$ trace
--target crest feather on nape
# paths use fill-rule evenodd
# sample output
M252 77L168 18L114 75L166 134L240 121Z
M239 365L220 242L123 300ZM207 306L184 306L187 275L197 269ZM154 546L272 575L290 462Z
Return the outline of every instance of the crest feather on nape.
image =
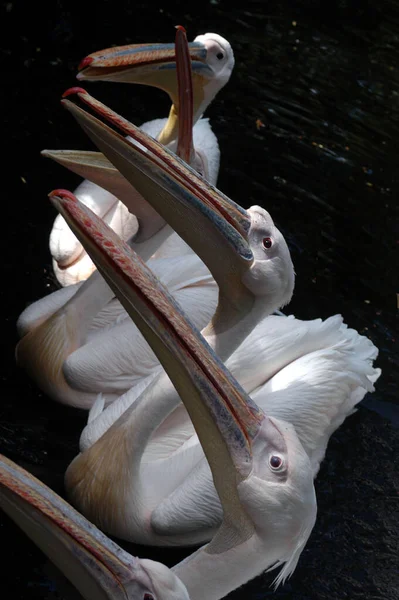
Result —
M309 523L305 523L298 536L296 545L293 549L292 553L283 558L278 560L276 563L265 571L268 572L276 569L283 565L284 565L273 582L274 589L276 590L278 586L285 583L287 579L291 577L296 568L301 554L306 544L314 526L316 516L314 514L314 519Z

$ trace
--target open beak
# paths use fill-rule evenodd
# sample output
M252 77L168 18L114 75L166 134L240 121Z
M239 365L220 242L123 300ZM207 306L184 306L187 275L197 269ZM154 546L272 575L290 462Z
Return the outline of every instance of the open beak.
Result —
M214 478L218 479L218 494L228 501L237 497L237 477L243 479L248 475L252 467L252 452L251 441L256 435L265 417L263 413L242 389L199 333L187 320L179 305L138 256L106 224L83 205L69 191L57 190L50 193L50 198L80 241L107 282L141 331L170 377L189 413L213 472Z
M180 104L177 72L178 52L176 44L138 44L116 47L92 53L83 59L79 66L78 81L94 80L135 83L156 87L167 92L171 100L172 104L166 128L161 132L159 141L165 145L176 139ZM193 96L192 103L192 114L196 115L195 120L200 117L206 93L205 88L214 75L212 68L207 63L208 49L203 41L196 41L188 44L189 59L191 63ZM185 31L183 27L177 26L178 31Z
M248 240L248 234L251 224L250 214L208 183L171 152L149 136L96 100L79 87L64 93L64 97L74 93L96 113L120 130L125 135L129 135L134 141L128 140L98 119L69 100L63 100L63 104L73 115L92 140L122 174L134 187L192 248L207 265L221 289L225 287L226 295L231 296L233 288L244 287L241 281L244 274L252 264L254 259Z
M194 157L193 134L193 83L190 53L185 30L182 26L177 26L175 42L178 86L179 106L178 131L178 141L176 154L186 163L192 164Z
M93 525L50 489L34 477L11 461L0 454L0 506L63 573L86 599L111 600L125 600L129 597L127 590L132 581L139 581L145 585L148 577L141 567L140 561L127 553L103 534Z
M130 212L137 217L141 225L145 224L150 233L158 231L165 222L148 202L144 201L132 186L103 154L96 152L65 150L43 150L41 154L57 162L80 176L93 182L109 192L123 202ZM193 144L193 97L191 63L188 44L185 31L183 27L178 26L175 40L179 103L181 107L178 119L178 140L177 153L185 162L189 163L194 151ZM147 226L150 221L151 227Z
M78 80L95 80L133 83L153 86L168 92L173 104L178 105L178 98L176 68L175 44L148 43L122 46L107 49L92 53L83 59L79 66ZM213 70L206 64L207 54L207 49L203 41L189 43L189 49L192 66L194 82L194 92L197 97L198 104L203 100L203 88L206 83L213 75Z

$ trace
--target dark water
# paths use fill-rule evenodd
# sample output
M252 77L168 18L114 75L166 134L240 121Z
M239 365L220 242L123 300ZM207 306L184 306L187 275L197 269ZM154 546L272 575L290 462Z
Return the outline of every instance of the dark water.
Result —
M48 236L55 214L46 197L53 187L74 188L79 179L39 156L42 148L89 148L88 143L70 116L59 107L60 94L74 83L77 62L87 53L117 43L173 40L175 24L185 24L190 37L212 30L229 39L235 51L236 67L230 82L208 111L223 152L219 188L246 207L255 203L267 207L289 242L297 274L296 292L289 309L301 318L325 317L340 312L348 324L371 338L381 351L377 363L384 370L375 391L333 437L316 484L319 512L317 523L292 579L275 593L269 588L272 576L262 576L228 597L259 600L273 596L281 600L393 600L399 597L398 554L398 379L395 326L399 236L397 222L399 123L399 5L392 2L371 3L352 0L331 3L246 0L240 10L232 10L230 2L214 0L196 5L185 3L106 1L77 3L56 0L34 3L9 1L0 5L1 41L3 174L2 204L3 282L1 286L3 351L2 390L0 412L0 451L62 493L63 472L77 451L77 441L86 417L82 413L54 404L44 397L14 365L15 319L28 303L55 289L47 247ZM0 515L2 549L1 586L12 591L12 598L70 598L70 592L45 559L4 516ZM98 83L89 90L137 123L168 114L168 101L160 91ZM173 564L187 552L130 547L132 552Z

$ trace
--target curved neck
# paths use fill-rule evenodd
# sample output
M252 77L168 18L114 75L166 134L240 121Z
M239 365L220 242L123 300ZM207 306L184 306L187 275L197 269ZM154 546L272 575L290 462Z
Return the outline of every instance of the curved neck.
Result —
M195 73L192 73L194 94L193 97L193 127L201 117L219 90L220 86L211 79L204 87L203 84L203 78ZM162 145L167 145L176 140L178 136L179 129L178 125L179 109L178 95L170 94L172 103L167 121L157 138Z
M202 334L212 348L223 362L227 360L264 317L270 314L269 306L267 305L262 297L256 297L248 293L247 297L241 300L239 305L232 304L231 300L219 294L219 299L216 311L209 324L202 330Z
M178 110L175 104L172 103L167 121L157 138L158 142L164 145L168 145L173 141L177 139L178 133Z
M185 584L191 600L219 600L231 592L255 577L267 568L271 563L267 558L267 550L259 537L255 534L247 540L223 552L215 553L212 548L217 537L226 539L231 533L230 528L223 523L213 541L192 554L172 568L173 573Z
M201 117L207 108L213 100L221 88L220 83L217 78L210 78L204 86L204 82L203 77L193 71L192 78L193 76L193 88L194 92L193 101L193 123L195 124Z

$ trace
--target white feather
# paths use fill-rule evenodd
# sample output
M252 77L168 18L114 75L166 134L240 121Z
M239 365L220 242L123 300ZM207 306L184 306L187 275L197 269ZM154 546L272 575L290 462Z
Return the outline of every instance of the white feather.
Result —
M324 456L329 437L353 411L366 393L374 390L373 384L381 372L372 365L379 352L371 341L345 325L340 314L324 320L302 321L292 316L284 317L272 315L263 320L252 332L227 361L226 365L244 388L267 414L292 423L295 427L301 441L311 460L315 476ZM150 461L187 448L187 440L196 439L193 427L188 419L177 418L172 414L156 432L146 448L143 460ZM112 403L97 419L86 426L82 433L81 449L90 447L123 413L139 396L152 379L146 371L146 379ZM156 373L161 369L157 363Z

